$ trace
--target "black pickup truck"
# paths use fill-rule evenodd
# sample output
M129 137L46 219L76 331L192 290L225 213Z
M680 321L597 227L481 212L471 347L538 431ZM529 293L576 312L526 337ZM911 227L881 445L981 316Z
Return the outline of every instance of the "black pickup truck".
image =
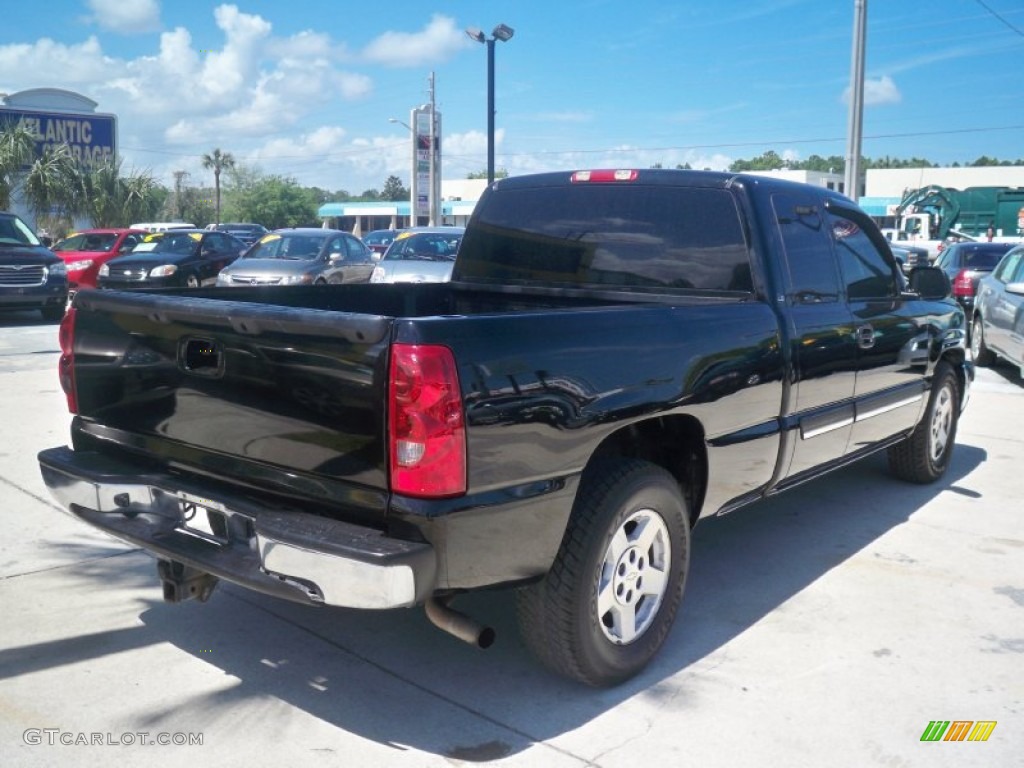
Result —
M755 176L651 169L552 173L499 180L484 193L467 228L450 284L79 292L61 326L60 378L72 414L71 443L39 454L45 484L74 517L155 554L166 600L207 599L218 579L308 605L382 609L423 605L431 621L464 640L487 647L495 634L449 605L463 591L515 587L523 641L549 668L590 685L613 685L637 673L659 651L684 595L692 526L702 517L726 513L885 448L894 473L912 482L934 482L946 471L974 370L965 353L965 320L942 273L926 266L905 279L875 224L847 198L825 189Z

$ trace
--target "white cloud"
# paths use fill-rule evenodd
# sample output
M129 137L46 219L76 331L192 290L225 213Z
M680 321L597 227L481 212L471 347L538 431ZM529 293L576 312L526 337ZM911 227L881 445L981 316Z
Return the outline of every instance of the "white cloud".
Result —
M65 87L84 86L114 78L122 73L114 60L105 56L96 37L91 36L83 42L72 46L58 43L48 38L42 38L31 44L18 44L0 45L0 80L3 84L3 90L12 91L36 87L41 83L61 83Z
M889 104L898 103L902 100L902 96L894 81L888 75L875 80L869 79L865 80L864 101L865 105Z
M446 61L459 51L473 44L463 30L459 29L452 18L435 14L423 30L415 33L389 32L382 34L366 46L363 51L364 59L394 67L411 67Z
M88 0L88 5L94 15L88 19L105 29L126 34L153 31L160 28L160 9L157 0Z
M267 19L228 3L217 5L188 25L162 31L145 55L128 58L107 54L96 36L71 45L44 38L30 43L0 44L0 90L12 92L48 83L79 92L99 102L98 110L118 115L120 151L128 166L149 170L161 183L170 184L174 172L182 170L203 179L200 156L215 146L231 152L239 163L333 189L348 188L356 192L380 184L392 173L409 183L410 150L406 134L357 137L342 104L369 99L375 89L371 61L401 66L423 61L437 62L473 44L449 17L437 16L416 32L383 34L358 54L320 28L278 37ZM486 166L486 137L472 131L462 137L445 135L446 171L457 177ZM109 27L118 19L143 24L144 16L135 15L148 6L126 0L117 8L107 0L87 0L97 17L90 21ZM204 51L193 32L204 24L221 38L203 41ZM386 105L381 114L395 114ZM499 147L505 133L497 131ZM562 119L576 119L569 112Z
M902 96L896 84L890 76L885 75L875 79L866 78L864 83L863 102L865 106L870 106L900 103ZM848 85L844 90L840 101L846 105L850 104L851 89Z

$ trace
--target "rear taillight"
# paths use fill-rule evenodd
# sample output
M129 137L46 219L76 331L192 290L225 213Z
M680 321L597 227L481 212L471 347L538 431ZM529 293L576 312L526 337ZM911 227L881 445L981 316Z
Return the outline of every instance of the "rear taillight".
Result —
M973 297L975 294L974 284L967 269L962 269L955 277L953 283L953 295L961 297Z
M78 410L76 386L74 368L74 354L73 350L75 330L76 308L71 306L65 313L59 327L59 341L61 352L58 367L60 384L66 396L68 411L73 414L77 414Z
M461 397L454 357L449 348L435 345L394 344L392 348L389 383L389 445L391 488L393 492L416 497L436 498L457 496L466 492L466 439Z

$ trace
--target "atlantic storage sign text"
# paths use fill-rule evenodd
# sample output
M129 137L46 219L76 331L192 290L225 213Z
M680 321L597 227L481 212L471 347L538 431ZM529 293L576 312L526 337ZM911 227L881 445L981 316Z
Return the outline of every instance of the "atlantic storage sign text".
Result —
M0 129L19 124L28 129L36 139L36 157L41 157L44 149L66 143L75 159L82 167L93 167L113 161L116 155L116 116L108 114L59 113L5 108L0 108Z

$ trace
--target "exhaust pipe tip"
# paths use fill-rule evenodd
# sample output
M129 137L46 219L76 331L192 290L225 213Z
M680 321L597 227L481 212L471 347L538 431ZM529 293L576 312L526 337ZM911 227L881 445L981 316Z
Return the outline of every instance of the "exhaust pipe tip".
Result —
M427 617L438 628L469 644L484 650L492 646L496 639L496 633L494 629L483 625L462 613L451 608L449 604L452 598L432 598L427 599L424 606Z

